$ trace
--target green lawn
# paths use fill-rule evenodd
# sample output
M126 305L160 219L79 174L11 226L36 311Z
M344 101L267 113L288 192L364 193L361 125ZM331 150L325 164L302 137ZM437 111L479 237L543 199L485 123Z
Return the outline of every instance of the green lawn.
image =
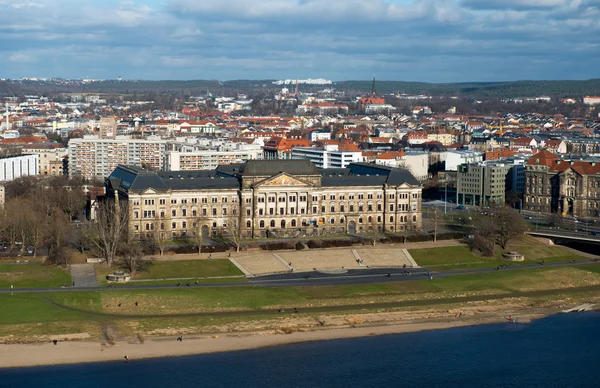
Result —
M214 259L210 260L193 260L171 261L155 261L147 272L138 272L135 277L135 280L155 279L158 280L180 278L196 278L226 276L243 276L243 273L227 259ZM100 284L107 284L106 275L119 269L115 267L109 268L104 264L100 264L96 266L96 272L97 278ZM172 281L167 281L167 283L172 283ZM225 282L230 280L221 280Z
M204 277L227 276L244 275L239 269L228 260L224 259L216 259L212 260L197 260L175 261L156 261L147 272L138 273L135 279L159 279L185 277Z
M71 277L67 270L58 267L50 266L46 266L39 264L0 264L0 288L9 288L11 284L18 288L32 288L59 287L64 284L71 284Z
M43 294L24 294L16 293L12 295L8 293L0 294L0 306L2 306L2 312L0 315L0 324L23 323L34 323L75 320L84 319L85 315L80 313L59 308L55 306L45 299ZM92 296L88 294L85 298L88 299Z
M543 267L533 270L511 271L495 271L483 274L463 275L434 279L433 284L440 292L452 292L456 293L471 292L500 293L536 291L588 286L600 284L600 271L595 271L587 267L569 267L559 268Z
M440 271L448 271L467 268L477 268L494 267L509 263L501 256L505 252L515 250L524 255L526 260L522 262L511 262L511 266L515 266L537 262L542 259L547 262L567 262L573 260L582 260L584 258L558 246L549 246L530 236L523 235L510 241L506 250L503 250L497 245L494 257L483 257L472 252L465 246L416 249L410 250L410 253L418 264L422 266Z

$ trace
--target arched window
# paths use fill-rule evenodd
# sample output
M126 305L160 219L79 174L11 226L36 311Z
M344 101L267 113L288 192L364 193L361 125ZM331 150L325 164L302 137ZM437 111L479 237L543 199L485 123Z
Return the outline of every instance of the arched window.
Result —
M296 227L297 223L296 225L296 221L294 218L291 222L291 225L292 227Z
M260 228L264 228L265 227L265 223L264 220L261 220L259 224Z
M247 221L246 223L246 227L249 228L251 227L251 221Z
M275 227L275 221L273 220L270 221L270 226L273 227Z
M368 222L371 223L372 221L372 216L368 216Z
M380 223L381 223L381 216L377 216L377 222Z
M363 220L361 216L358 220L358 223L361 224L363 223Z
M285 220L281 220L280 224L281 226L281 228L285 228L286 226L286 222Z
M394 217L392 216L390 216L390 222L394 222Z
M413 222L416 222L417 220L417 216L415 215L413 215Z
M342 225L345 221L345 220L342 216L342 218L340 218L340 222Z
M330 220L330 224L335 224L335 218L331 218Z
M182 228L185 229L187 228L187 222L183 221L182 224Z

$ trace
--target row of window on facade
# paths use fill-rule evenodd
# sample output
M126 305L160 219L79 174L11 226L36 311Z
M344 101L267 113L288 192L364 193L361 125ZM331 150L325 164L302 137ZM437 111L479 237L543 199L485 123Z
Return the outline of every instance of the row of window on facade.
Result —
M279 208L279 213L274 207L266 209L258 209L258 216L269 215L294 215L296 211L295 208ZM401 212L417 211L417 204L413 203L411 207L409 204L398 204L397 210ZM365 206L361 204L357 206L353 205L348 205L348 212L352 213L356 211L361 212L365 211ZM328 207L331 213L337 213L335 212L346 213L346 205L339 205L339 207L333 206ZM376 207L372 204L366 206L366 212L371 212L375 211L382 212L383 208L382 204L377 204ZM143 218L156 218L156 210L143 210ZM188 209L181 209L180 217L188 217ZM210 216L218 216L219 212L217 208L212 208ZM208 209L205 208L201 209L201 216L209 216ZM222 208L220 216L228 216L228 208ZM137 209L133 211L133 218L140 218L140 211ZM171 209L171 217L177 217L178 213L177 209ZM198 217L198 209L192 209L191 216ZM389 211L393 212L395 208L395 204L389 204ZM249 207L246 211L246 216L251 216L252 211ZM327 212L327 206L321 206L321 213ZM231 209L231 215L237 215L237 208ZM312 210L315 215L318 211L318 206L313 206ZM305 214L306 210L300 207L298 214ZM165 218L165 211L161 210L159 214L161 218Z
M156 218L156 211L152 210L143 210L143 218ZM228 208L221 208L221 216L228 216L229 214ZM209 216L208 209L205 208L201 209L201 216ZM188 217L188 209L181 209L181 217ZM199 216L198 209L192 209L191 214L192 217L195 217ZM140 210L133 210L133 218L139 218L140 214ZM177 209L171 209L171 217L178 217ZM218 216L218 208L212 208L211 215L214 216ZM164 210L161 210L159 214L160 218L165 218L166 214ZM237 215L237 208L231 208L231 215Z
M204 197L202 198L197 198L185 199L181 199L173 198L170 200L170 204L185 204L190 203L194 204L201 203L208 203L208 197ZM146 199L143 201L145 206L151 206L156 204L155 199ZM222 196L221 199L221 203L228 203L230 197ZM210 199L211 203L219 203L219 197L211 197ZM159 205L166 205L167 199L162 198L158 200ZM238 196L231 196L231 203L236 203L238 200ZM140 199L133 199L132 201L133 205L140 205Z
M266 201L270 203L281 202L296 202L297 198L301 202L307 202L307 195L301 195L298 197L294 195L288 196L267 196ZM182 199L173 198L170 200L170 204L182 204L191 203L195 204L200 203L208 203L209 198L205 197L200 198ZM332 194L328 196L330 200L346 200L346 195L344 194L336 195ZM156 204L155 199L144 199L144 205L151 206ZM398 194L398 199L409 199L409 193ZM210 203L219 203L219 197L214 197L214 196L210 198ZM222 196L220 203L228 203L230 197ZM260 196L256 199L260 203L265 203L265 196ZM158 199L159 205L166 205L167 199ZM132 201L133 205L140 205L140 199L133 199ZM356 195L357 199L364 199L365 195L361 193ZM414 192L411 197L414 199L419 199L419 194ZM351 200L355 199L355 194L349 194L347 199ZM230 201L234 203L237 202L237 196L232 196ZM367 199L374 199L374 194L366 194ZM389 199L395 199L397 195L393 194L389 194ZM382 194L376 194L375 199L382 199ZM252 203L252 198L246 198L245 203ZM318 201L318 196L312 196L313 201ZM327 195L322 195L322 200L327 200Z
M310 221L310 222L305 219L301 220L301 226L306 227L310 225L316 226L325 224L325 218L321 218ZM279 227L283 228L292 227L290 228L298 227L298 222L294 218L288 222L282 219L279 223ZM145 225L145 231L154 231L155 229L154 223L148 221ZM409 222L409 216L399 216L398 221L401 223L405 223ZM268 225L272 228L276 228L278 223L274 220L269 220ZM374 222L376 217L368 216L365 221L370 224ZM259 228L266 228L267 223L264 219L259 222ZM181 229L187 229L189 224L186 220L181 223ZM178 229L178 222L171 222L171 229ZM336 224L336 218L330 218L328 223L332 225ZM377 216L376 221L379 225L382 222L383 218L382 216ZM363 224L365 220L363 217L358 217L358 224ZM252 228L252 222L248 220L246 223L246 228ZM159 223L159 230L164 230L165 227L165 223ZM342 216L337 223L344 224L346 220ZM413 214L412 219L413 224L417 222L417 216ZM218 227L218 223L213 220L212 225L213 229ZM394 223L394 216L389 216L389 222ZM222 223L222 228L227 229L227 222ZM135 231L139 231L139 225L135 224L134 229ZM197 223L195 222L191 224L193 228L197 228Z

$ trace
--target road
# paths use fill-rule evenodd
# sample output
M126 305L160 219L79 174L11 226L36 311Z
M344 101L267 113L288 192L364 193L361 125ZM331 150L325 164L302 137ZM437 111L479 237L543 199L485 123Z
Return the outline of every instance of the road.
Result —
M561 262L547 263L543 265L537 264L528 264L503 267L499 269L493 268L482 268L464 269L447 272L430 271L426 268L412 269L395 268L385 269L380 268L370 269L350 270L344 274L329 274L317 272L292 273L251 278L245 283L236 282L210 283L200 283L195 286L192 282L188 287L185 282L178 286L175 282L171 285L167 284L157 285L120 285L110 288L104 286L100 287L29 288L1 289L0 293L34 293L57 292L102 291L167 289L182 288L231 287L286 287L309 286L327 286L407 281L423 280L429 277L429 273L435 279L461 275L489 273L499 271L508 271L534 269L550 267L566 267L595 264L600 266L600 259L586 259L573 262ZM410 275L403 273L407 271Z

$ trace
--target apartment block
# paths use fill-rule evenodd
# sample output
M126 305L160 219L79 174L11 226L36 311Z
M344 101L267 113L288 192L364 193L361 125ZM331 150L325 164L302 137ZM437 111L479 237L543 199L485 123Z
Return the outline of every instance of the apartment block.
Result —
M85 136L81 139L71 139L68 144L69 164L69 176L81 176L88 179L97 178L104 179L119 165L124 165L142 167L154 170L160 170L164 161L167 145L167 141L154 137L143 139L135 139L125 136L117 136L113 139L105 139L94 136Z

